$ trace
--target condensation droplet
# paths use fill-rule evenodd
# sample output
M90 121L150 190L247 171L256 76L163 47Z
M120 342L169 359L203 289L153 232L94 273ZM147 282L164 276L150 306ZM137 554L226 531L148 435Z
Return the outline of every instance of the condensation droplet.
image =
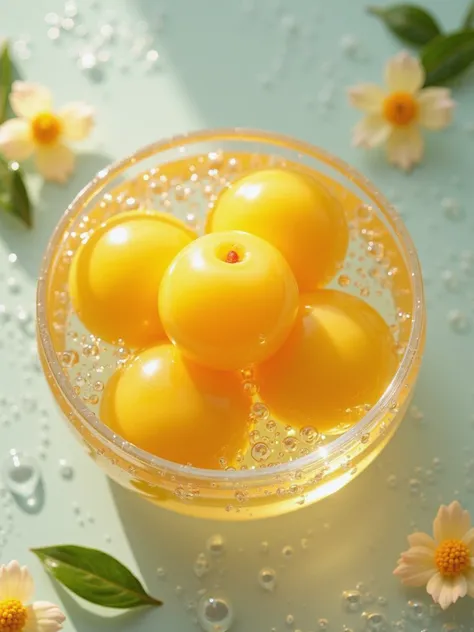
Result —
M252 458L256 461L264 461L268 459L271 453L269 446L266 443L260 442L253 444L251 451Z
M207 540L206 545L206 549L214 556L219 556L223 554L225 550L225 542L223 537L219 534L214 534Z
M34 513L40 510L43 504L44 496L42 488L41 473L40 467L37 461L32 457L12 449L9 454L3 465L3 479L6 486L19 506L29 513Z
M194 563L193 568L195 575L199 578L201 578L208 573L210 569L210 565L208 560L204 553L200 553L197 557Z
M282 549L282 553L284 557L289 558L293 556L294 552L294 550L292 546L290 545L285 545Z
M427 614L427 608L425 604L421 602L411 600L407 602L407 607L408 617L413 621L419 622L423 620Z
M366 629L370 632L384 632L387 627L387 623L386 619L384 615L380 613L372 612L374 613L363 613L362 616L366 623Z
M65 480L71 480L74 476L74 468L70 465L66 459L60 459L59 462L59 472L61 477Z
M344 607L347 612L359 612L361 608L362 604L362 597L361 593L357 590L347 590L343 592L342 597Z
M202 629L206 632L227 632L231 627L233 620L233 609L229 600L223 597L215 596L203 596L199 601L197 608L197 613L198 621Z
M267 591L271 592L275 589L276 585L276 573L274 569L270 568L263 568L259 571L258 578L259 584Z

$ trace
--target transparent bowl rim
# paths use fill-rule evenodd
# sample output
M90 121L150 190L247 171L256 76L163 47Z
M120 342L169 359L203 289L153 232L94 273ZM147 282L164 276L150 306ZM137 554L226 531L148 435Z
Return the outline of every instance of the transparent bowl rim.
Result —
M75 410L84 425L93 433L144 465L153 469L158 468L175 475L222 483L237 482L241 484L275 482L279 476L330 462L337 455L343 453L346 446L362 435L375 419L389 404L398 393L411 369L421 343L424 324L423 286L421 269L415 247L406 227L395 209L367 178L343 161L320 148L287 135L251 128L238 127L205 129L177 135L148 144L125 158L115 162L100 171L76 196L66 210L54 230L42 259L37 289L37 312L39 340L48 368L70 407ZM261 142L285 147L324 162L334 168L368 194L392 222L404 251L414 290L413 297L412 327L407 345L397 371L387 389L372 409L351 428L331 442L322 452L318 449L286 463L248 470L215 470L186 466L158 457L127 442L111 430L76 396L55 352L47 323L47 298L50 268L56 248L60 243L70 221L75 218L83 204L100 189L105 179L114 177L129 167L157 153L187 145L218 140Z

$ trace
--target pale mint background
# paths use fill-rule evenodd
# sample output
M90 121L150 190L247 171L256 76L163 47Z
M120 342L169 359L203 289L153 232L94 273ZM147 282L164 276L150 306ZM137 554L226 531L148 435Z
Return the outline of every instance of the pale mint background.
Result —
M15 318L0 327L0 461L13 446L40 458L45 491L45 508L31 516L5 497L0 502L0 561L16 558L31 567L37 581L37 597L62 602L68 617L66 631L188 632L195 629L192 610L185 609L200 587L219 587L235 606L234 632L287 631L286 615L295 615L294 630L318 631L318 618L328 618L331 631L365 629L359 613L346 613L341 605L341 593L363 581L374 595L388 598L388 605L368 604L366 610L384 612L388 622L400 620L410 598L429 602L423 591L404 591L391 574L399 552L405 548L405 535L416 527L428 530L439 503L458 498L474 512L474 333L472 329L474 313L474 73L454 90L458 105L453 129L428 138L425 163L409 177L388 166L380 153L366 155L350 146L350 132L359 115L346 104L345 87L359 81L380 80L384 61L401 47L365 10L363 0L199 0L103 0L79 2L78 22L87 25L93 38L101 24L113 18L116 24L146 22L156 31L154 45L161 57L161 71L149 72L144 61L130 58L130 44L119 38L110 46L111 60L101 66L102 76L92 77L78 69L72 53L78 38L63 33L59 42L49 41L44 17L49 12L64 13L60 0L0 0L0 34L15 40L30 36L31 58L19 61L22 76L51 86L58 104L83 98L97 108L97 130L79 155L77 173L65 189L31 180L37 194L36 229L29 233L8 219L0 218L0 301L14 312L20 304L33 316L33 296L39 259L53 226L74 194L99 168L139 146L167 135L210 126L253 126L291 134L324 147L366 173L398 205L416 242L426 277L429 322L426 354L415 402L421 412L409 414L392 444L372 467L335 497L292 515L257 523L221 524L197 521L159 511L110 484L87 458L62 423L35 362L30 322L20 328ZM27 548L64 542L91 545L111 552L133 568L165 606L153 612L125 614L103 619L50 582ZM193 563L212 533L221 533L226 540L227 554L202 581L193 574ZM474 602L468 599L432 623L406 621L408 631L456 622L472 630ZM430 0L429 4L446 26L454 27L467 7L467 0ZM279 573L275 593L265 593L257 583L258 570L268 565ZM59 459L66 458L76 469L73 481L64 481L59 474ZM459 204L458 218L448 218L441 201L449 197ZM465 332L455 332L447 315L457 309ZM6 284L11 276L22 284L19 293L11 293ZM280 550L287 544L294 546L294 557L285 560ZM431 473L433 457L441 459L441 470ZM12 251L19 256L13 267L6 260ZM259 544L269 541L269 554L262 554ZM166 568L166 578L157 578L156 567ZM131 66L127 73L118 69L123 62ZM386 482L395 475L395 490ZM355 53L346 50L351 41L355 44ZM178 584L185 592L175 595Z

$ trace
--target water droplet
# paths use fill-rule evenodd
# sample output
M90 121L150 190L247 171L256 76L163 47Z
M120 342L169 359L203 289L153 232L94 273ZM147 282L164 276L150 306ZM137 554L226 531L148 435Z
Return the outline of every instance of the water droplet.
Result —
M292 614L288 614L285 619L285 622L288 626L292 626L294 623L295 619L293 615Z
M29 513L36 513L41 509L44 501L44 492L42 484L40 467L37 461L32 457L12 449L9 454L3 465L3 477L5 484L20 507Z
M84 52L81 56L78 61L78 65L80 69L87 71L88 70L93 70L97 65L98 61L95 54L89 50L88 52Z
M201 578L208 573L210 569L210 565L208 560L204 553L200 553L197 557L194 563L193 568L195 575L199 578Z
M47 35L50 40L55 41L59 39L60 35L60 29L56 26L51 26L48 30Z
M282 549L282 553L284 557L289 558L293 556L294 551L292 546L290 545L285 545Z
M428 612L428 616L433 618L439 616L442 612L441 606L438 604L430 604L429 607Z
M387 606L388 602L387 598L383 596L379 596L377 599L377 602L379 605L384 607Z
M409 486L410 494L413 496L418 496L420 492L421 484L419 480L414 478L411 478L409 482Z
M274 569L270 568L263 568L259 571L258 578L259 584L266 590L271 592L275 589L276 583L276 573Z
M350 284L350 277L344 274L341 274L338 278L338 284L342 287L348 287Z
M269 543L266 541L262 541L260 544L260 552L263 553L268 553L269 551Z
M0 325L6 324L10 319L10 315L7 308L4 304L0 304Z
M197 611L198 621L202 629L206 632L226 632L230 629L233 619L233 609L231 603L223 597L207 595L202 597L199 601Z
M460 219L462 215L459 202L455 199L446 197L441 200L441 206L443 210L445 215L448 219L455 220Z
M158 567L156 571L157 576L161 578L165 577L166 575L166 569L163 567Z
M387 623L386 619L384 615L380 613L372 612L374 613L363 613L362 617L366 622L366 629L370 632L384 632L387 627Z
M206 543L206 549L214 556L218 556L222 555L225 549L225 545L224 538L219 534L215 534L208 539Z
M74 476L74 470L72 466L68 463L66 459L60 459L59 462L59 472L61 477L65 480L71 480Z
M359 612L361 608L362 602L362 597L361 593L357 590L345 590L342 595L343 603L344 607L347 612Z
M360 222L369 222L372 218L373 214L373 210L371 206L367 205L361 205L357 210L357 217Z
M448 312L447 319L449 324L451 328L454 332L459 334L463 334L469 331L470 327L470 323L468 318L465 313L458 309L455 309Z
M425 604L421 602L409 600L407 606L408 617L413 621L422 621L427 614L427 608Z
M324 618L320 618L318 621L318 626L319 630L323 631L327 630L328 626L329 626L329 622L328 620Z
M17 279L16 278L11 276L12 277L8 277L7 281L7 285L8 289L12 294L16 294L20 292L21 287Z

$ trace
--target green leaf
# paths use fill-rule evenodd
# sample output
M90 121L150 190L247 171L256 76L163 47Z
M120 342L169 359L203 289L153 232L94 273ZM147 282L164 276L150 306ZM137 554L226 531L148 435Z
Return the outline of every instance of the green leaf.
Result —
M7 117L8 109L8 100L12 83L12 66L9 53L8 43L5 43L0 53L0 124L4 122Z
M472 1L467 11L462 24L462 30L466 30L474 28L474 1Z
M98 550L72 545L57 546L40 548L31 550L40 560L47 571L58 581L78 596L92 603L107 607L121 609L135 608L141 606L159 606L163 604L147 594L138 579L121 563L109 555Z
M0 207L16 217L28 227L32 228L32 210L31 205L21 172L16 163L13 163L15 168L6 161L0 155Z
M437 37L424 48L421 52L421 60L426 72L426 78L425 85L430 86L442 84L456 77L466 70L474 61L474 30L467 30L447 35L442 35Z
M372 14L380 18L388 29L392 31L397 37L406 42L416 45L425 45L442 32L434 17L424 9L415 5L405 4L399 4L386 7L368 7L368 11Z

